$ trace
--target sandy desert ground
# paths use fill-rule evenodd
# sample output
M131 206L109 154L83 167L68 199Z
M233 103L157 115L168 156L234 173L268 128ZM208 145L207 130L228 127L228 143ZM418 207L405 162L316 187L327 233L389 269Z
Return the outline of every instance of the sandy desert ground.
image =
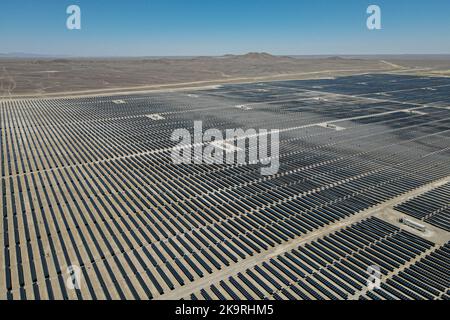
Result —
M450 57L431 58L421 57L412 58L399 56L391 57L294 57L283 57L262 53L251 53L244 55L227 55L219 57L171 58L98 58L94 59L38 58L10 58L4 57L0 59L0 97L24 96L75 95L83 94L112 93L122 91L132 92L162 88L171 88L235 82L248 82L265 80L318 78L374 72L419 72L443 76L450 75Z

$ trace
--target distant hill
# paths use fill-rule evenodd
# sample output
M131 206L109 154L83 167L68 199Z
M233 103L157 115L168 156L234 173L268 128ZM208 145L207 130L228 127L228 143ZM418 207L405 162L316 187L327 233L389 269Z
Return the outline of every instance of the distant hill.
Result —
M260 52L262 53L256 52L251 52L241 55L228 54L223 56L223 57L228 58L238 58L257 59L273 59L278 58L278 57L265 52Z
M271 59L276 58L276 57L270 54L264 52L260 53L256 52L252 52L245 54L241 57L245 58L258 59Z
M8 75L17 85L7 93L17 95L24 94L35 95L71 92L91 91L142 90L145 86L154 89L159 86L200 85L241 81L245 79L274 79L324 77L352 74L356 72L387 71L398 68L376 60L356 60L346 57L342 59L323 56L319 58L304 58L272 55L264 52L252 52L241 55L182 57L134 57L130 58L122 57L61 57L23 53L4 54L0 56L13 58L4 58L0 63L0 67L8 71Z
M240 61L250 63L270 63L285 62L289 62L296 59L286 56L277 56L264 52L258 53L260 52L251 52L246 54L240 55L235 55L229 54L219 57L220 58L228 60L236 61Z
M330 60L344 60L344 58L339 56L330 56L332 57L328 57L325 59Z

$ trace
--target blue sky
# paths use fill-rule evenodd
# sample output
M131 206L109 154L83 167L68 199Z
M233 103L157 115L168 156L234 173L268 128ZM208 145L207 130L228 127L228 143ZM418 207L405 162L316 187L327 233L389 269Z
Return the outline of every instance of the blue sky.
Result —
M254 51L276 54L349 54L450 53L450 0L226 0L44 0L5 0L0 2L0 52L23 52L43 54L59 54L77 56L136 56L189 55L220 55L230 53L239 54ZM378 4L382 11L382 30L370 31L366 28L366 10L369 4ZM72 4L80 5L82 15L82 29L70 31L66 29L66 7Z

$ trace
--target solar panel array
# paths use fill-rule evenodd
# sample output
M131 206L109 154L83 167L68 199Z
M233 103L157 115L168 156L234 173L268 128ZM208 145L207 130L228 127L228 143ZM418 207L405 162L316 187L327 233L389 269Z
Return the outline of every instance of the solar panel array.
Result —
M390 277L392 273L432 248L434 244L376 218L370 218L330 235L281 255L241 272L236 275L191 295L190 299L220 299L224 300L265 299L293 300L330 299L346 299L354 297L358 298L368 283L367 269L375 264L381 267L382 288L366 294L375 299L387 298L392 299L398 298L409 299L439 298L448 291L448 263L450 257L445 249L432 253L444 271L441 275L438 270L431 271L438 279L438 284L423 292L408 282L408 274L404 273ZM421 285L420 277L413 281ZM445 277L439 281L439 276ZM418 291L423 295L414 293ZM401 282L405 277L406 281ZM432 257L427 257L427 261Z
M327 228L405 193L450 175L450 110L441 104L450 103L450 95L444 95L440 90L450 85L450 79L384 75L368 75L326 80L298 81L232 85L203 91L62 99L0 100L1 145L0 228L0 299L163 299L211 276L239 269L251 259L316 232L325 232ZM282 254L283 259L303 273L290 272L300 280L311 274L301 293L310 298L354 298L362 283L361 272L366 263L375 259L388 270L396 268L437 246L375 218L336 234L354 233L356 238L349 240L348 247L339 249L350 261L343 271L333 265L337 252L317 254L330 243L308 247L291 254L292 262ZM192 133L194 120L203 120L203 128L281 129L279 160L281 167L276 175L265 177L260 174L261 164L243 165L176 165L171 161L172 131L184 127ZM234 276L223 281L230 290L216 283L214 292L204 286L210 297L247 297L238 288L256 285L243 268L239 271L247 280ZM83 281L80 290L67 289L68 267L73 265L81 267ZM269 291L259 286L260 292L247 293L256 298L292 298L268 282ZM270 261L258 267L268 275L279 267ZM276 276L277 284L295 297L301 296ZM338 131L322 125L334 120L343 130ZM422 86L434 86L436 90L422 90L420 95L410 95ZM367 225L373 234L359 235L358 229ZM378 93L387 90L393 95L389 98ZM389 249L403 254L392 258ZM316 270L325 262L331 269ZM285 281L294 281L288 274L284 274ZM307 269L301 269L296 263L302 263ZM444 298L432 291L433 297ZM363 244L361 253L355 248ZM243 104L250 108L235 108Z
M394 209L404 213L450 232L450 183L447 183L416 198L401 204Z
M449 270L450 266L450 243L447 243L400 272L381 284L381 288L372 291L368 291L365 296L361 296L360 299L370 299L379 300L383 299L390 300L422 300L426 299L430 300L435 299L450 300L450 274Z

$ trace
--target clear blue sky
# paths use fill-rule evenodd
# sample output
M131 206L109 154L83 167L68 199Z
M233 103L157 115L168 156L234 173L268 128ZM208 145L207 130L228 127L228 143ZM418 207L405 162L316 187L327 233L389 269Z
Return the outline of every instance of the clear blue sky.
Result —
M18 0L1 0L0 5L0 52L23 52L43 54L58 54L80 56L150 56L173 55L220 55L228 53L238 54L253 51L264 51L274 54L369 54L392 53L450 53L450 0L226 0ZM70 31L66 29L66 7L71 4L80 5L82 14L82 30ZM382 10L382 30L370 31L366 28L366 10L369 4L378 4Z

